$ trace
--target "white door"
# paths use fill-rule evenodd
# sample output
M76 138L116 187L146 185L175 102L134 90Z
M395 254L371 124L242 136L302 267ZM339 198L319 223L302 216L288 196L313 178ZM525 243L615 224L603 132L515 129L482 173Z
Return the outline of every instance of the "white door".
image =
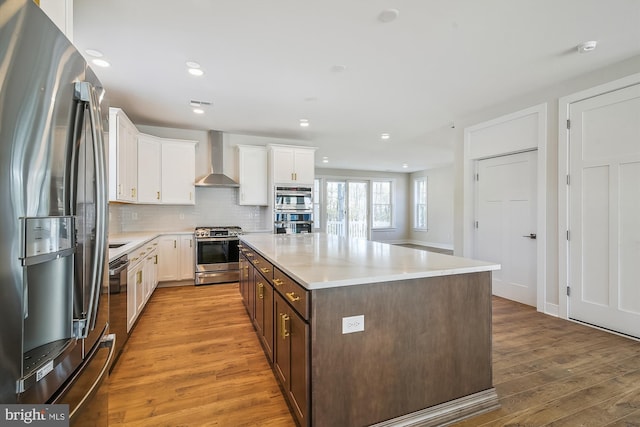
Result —
M355 238L368 239L368 186L367 182L357 181L327 181L326 188L326 233L341 236L347 236Z
M568 188L569 206L569 317L640 338L640 85L636 85L570 104L569 157L570 184Z
M492 273L493 294L536 307L537 295L536 277L537 265L536 215L537 173L537 150L478 161L477 169L476 206L475 258L501 264L501 269Z

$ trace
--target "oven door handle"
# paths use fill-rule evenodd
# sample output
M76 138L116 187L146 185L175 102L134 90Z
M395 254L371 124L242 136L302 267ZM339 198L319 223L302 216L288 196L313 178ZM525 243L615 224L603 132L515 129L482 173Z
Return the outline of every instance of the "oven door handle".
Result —
M213 242L220 241L218 242L231 241L238 240L240 239L236 236L230 236L226 237L218 237L200 238L196 238L196 243L201 242Z

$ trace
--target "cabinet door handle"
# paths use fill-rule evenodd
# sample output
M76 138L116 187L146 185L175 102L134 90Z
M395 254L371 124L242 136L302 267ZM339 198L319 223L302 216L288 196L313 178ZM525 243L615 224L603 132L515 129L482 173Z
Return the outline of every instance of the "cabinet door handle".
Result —
M280 321L281 319L280 331L282 339L284 340L290 335L289 332L286 327L286 323L290 318L287 314L283 313L280 313Z
M160 193L158 190L157 195L157 200L160 200Z
M274 279L273 281L276 286L280 286L284 284L284 282L282 280L278 279Z
M177 242L178 241L174 240L174 248L177 248Z
M155 255L155 260L154 264L158 264L158 255Z
M262 273L266 274L270 272L270 269L265 267L263 267L259 269L263 272Z
M260 282L257 285L258 291L258 295L259 299L264 299L264 284Z
M142 281L142 272L141 270L137 272L137 284L140 284Z
M288 292L290 293L286 293L287 298L292 302L295 302L300 300L300 296L298 296L293 292Z

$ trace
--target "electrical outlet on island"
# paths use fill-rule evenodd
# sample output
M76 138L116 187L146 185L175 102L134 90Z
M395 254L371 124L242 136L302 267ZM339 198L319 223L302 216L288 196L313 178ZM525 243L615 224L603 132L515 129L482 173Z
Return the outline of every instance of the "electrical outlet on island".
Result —
M358 316L342 317L342 334L346 334L351 333L364 331L364 315L356 315Z

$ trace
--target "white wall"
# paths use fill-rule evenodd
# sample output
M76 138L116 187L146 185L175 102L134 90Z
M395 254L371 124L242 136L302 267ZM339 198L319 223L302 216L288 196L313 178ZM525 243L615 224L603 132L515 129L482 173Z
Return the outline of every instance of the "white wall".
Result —
M409 229L409 240L413 243L447 249L453 249L454 212L454 169L451 165L443 167L412 173L409 178L408 189L409 195L408 199L410 204L408 208L410 214L408 223ZM419 177L427 177L427 216L428 230L424 231L413 229L415 213L413 209L414 204L413 181Z
M464 246L464 195L463 191L464 175L464 128L471 126L540 104L547 103L547 153L546 158L547 166L546 203L547 207L546 264L546 305L558 305L560 289L564 289L565 284L559 284L558 272L559 254L557 241L559 237L558 220L558 99L564 96L640 72L640 55L597 71L589 73L571 80L550 86L545 89L506 101L503 103L457 120L454 138L455 159L454 236L455 254L460 255Z

